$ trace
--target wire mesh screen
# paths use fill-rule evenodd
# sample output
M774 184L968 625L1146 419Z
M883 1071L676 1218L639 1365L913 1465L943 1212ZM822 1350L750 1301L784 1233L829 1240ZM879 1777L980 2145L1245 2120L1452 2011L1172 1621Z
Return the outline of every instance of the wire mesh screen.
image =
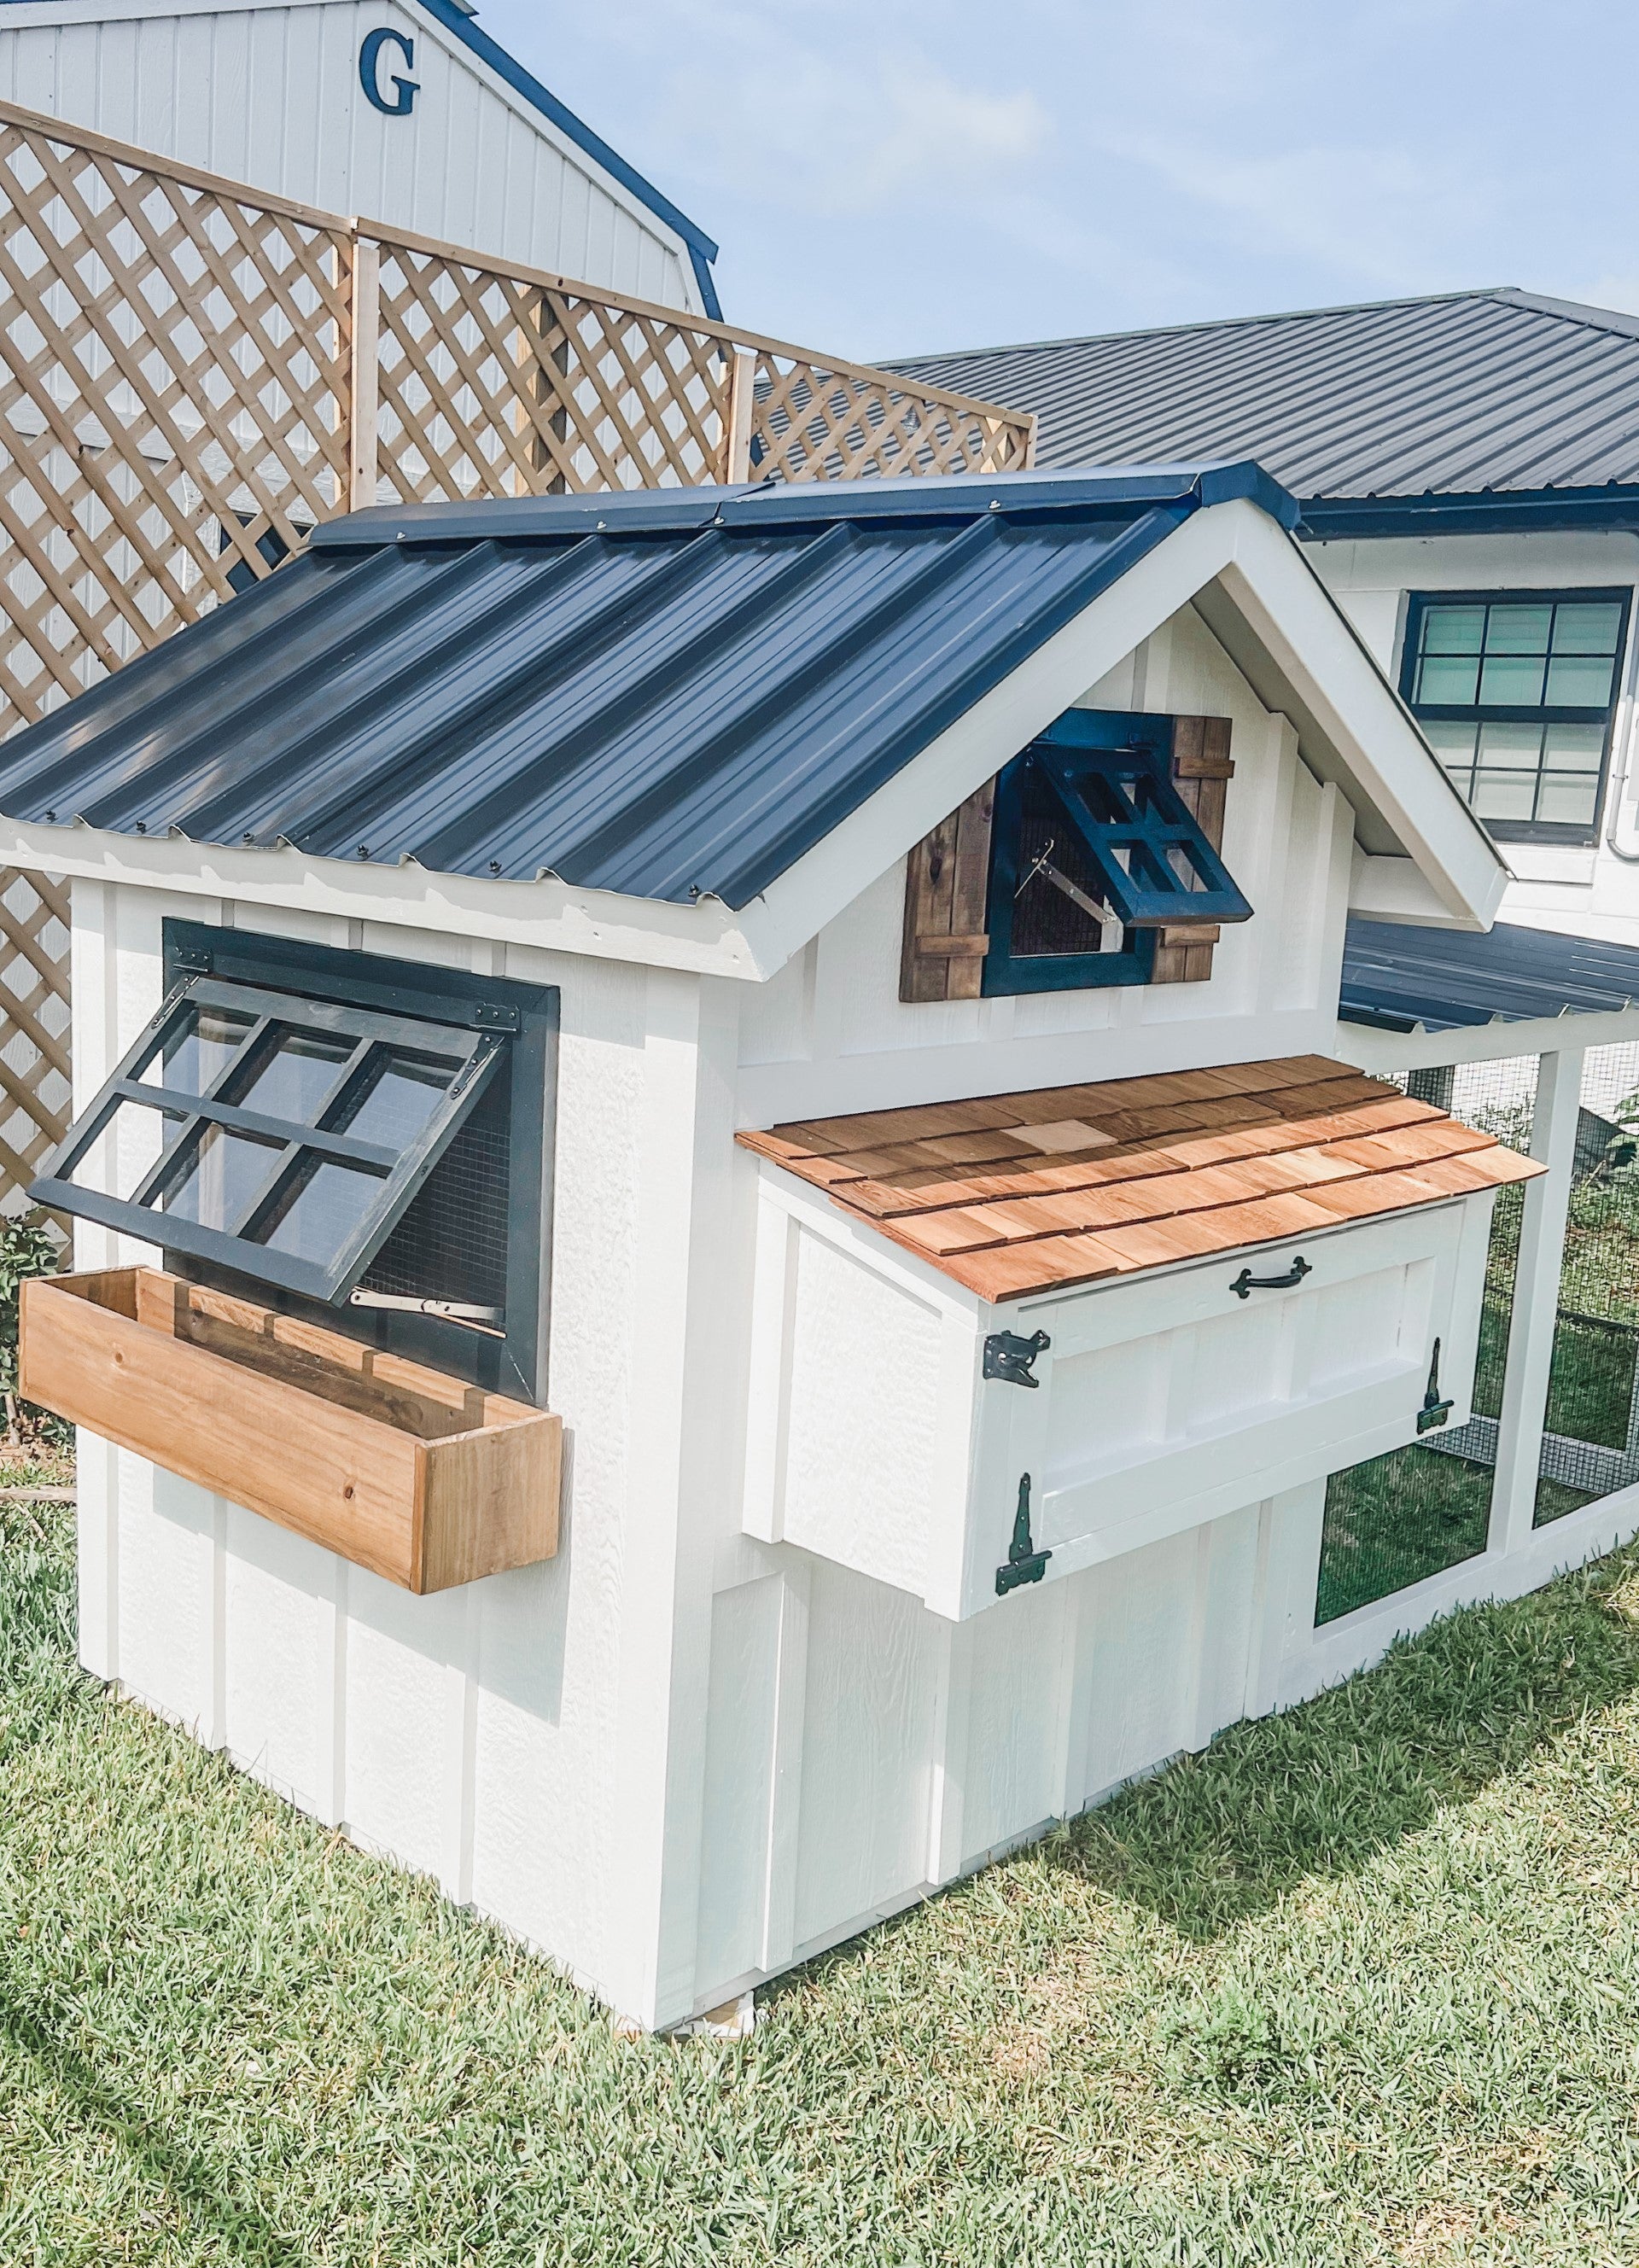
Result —
M360 1288L394 1296L454 1302L494 1311L497 1325L504 1317L506 1285L508 1226L509 1115L506 1078L496 1078L479 1108L452 1138L448 1149L373 1263Z
M1639 1480L1639 1414L1635 1390L1639 1366L1639 1046L1630 1044L1589 1050L1583 1074L1535 1513L1539 1526L1584 1503Z
M1318 1625L1457 1565L1486 1549L1491 1510L1497 1434L1519 1246L1524 1189L1517 1184L1499 1193L1493 1215L1484 1286L1472 1420L1458 1429L1335 1472L1328 1481L1315 1619ZM1409 1073L1397 1081L1410 1093L1521 1149L1530 1143L1539 1060L1533 1056Z

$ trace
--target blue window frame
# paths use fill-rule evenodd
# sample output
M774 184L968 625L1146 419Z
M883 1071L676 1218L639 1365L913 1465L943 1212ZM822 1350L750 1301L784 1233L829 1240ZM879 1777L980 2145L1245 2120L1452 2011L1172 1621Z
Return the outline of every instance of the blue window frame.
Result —
M1160 929L1244 922L1253 910L1172 784L1173 719L1166 717L1075 710L1066 713L1006 768L996 783L983 991L992 996L1151 982Z
M159 1245L176 1271L234 1290L250 1280L276 1305L380 1345L430 1360L476 1384L539 1402L544 1395L544 1326L557 991L191 924L166 922L166 996L161 1009L45 1164L30 1193L41 1203Z
M1476 814L1497 839L1591 843L1597 840L1622 657L1627 643L1630 594L1625 590L1413 593L1409 606L1400 688L1439 758Z

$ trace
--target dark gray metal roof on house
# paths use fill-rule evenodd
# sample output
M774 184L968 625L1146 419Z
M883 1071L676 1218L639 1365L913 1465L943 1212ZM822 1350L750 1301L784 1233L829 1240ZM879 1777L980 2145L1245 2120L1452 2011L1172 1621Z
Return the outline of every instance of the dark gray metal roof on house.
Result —
M256 847L290 843L312 854L515 880L550 873L576 885L676 902L709 895L742 907L1203 504L1247 496L1289 527L1296 507L1253 465L676 491L369 511L322 526L302 557L6 744L0 755L0 811L15 819Z
M1621 1009L1639 1001L1639 948L1500 922L1484 934L1352 920L1347 926L1339 1013L1349 1021L1399 1031L1422 1027L1431 1031Z
M1639 472L1639 319L1509 288L896 360L893 369L1037 415L1037 464L1067 466L1157 458L1253 457L1303 502L1308 533L1382 532L1412 521L1414 499L1438 498L1441 526L1452 527L1454 500L1465 499L1473 526L1498 525L1530 512L1538 526L1610 516L1633 525ZM1361 505L1398 500L1399 512L1370 516Z

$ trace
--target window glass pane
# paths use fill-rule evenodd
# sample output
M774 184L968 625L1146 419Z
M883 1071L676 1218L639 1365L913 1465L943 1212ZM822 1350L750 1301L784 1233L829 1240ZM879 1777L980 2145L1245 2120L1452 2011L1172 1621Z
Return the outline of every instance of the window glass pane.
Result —
M1594 657L1574 657L1553 659L1548 667L1546 699L1549 706L1591 708L1605 708L1609 704L1613 663L1608 659Z
M1545 664L1540 656L1495 658L1488 653L1482 668L1479 697L1481 703L1533 707L1541 702Z
M1541 725L1517 724L1488 724L1480 728L1478 761L1483 768L1536 769L1539 760L1543 733Z
M233 1099L242 1108L304 1125L314 1124L325 1101L335 1088L341 1069L354 1051L352 1041L290 1027L278 1027L269 1048L260 1052L260 1061L250 1080Z
M1536 815L1537 821L1591 826L1594 819L1598 795L1598 779L1583 775L1547 775L1543 777Z
M1536 777L1531 773L1481 772L1477 773L1471 803L1477 814L1485 819L1527 821L1532 818Z
M1478 728L1474 723L1430 720L1422 723L1421 729L1431 747L1448 767L1458 768L1473 761Z
M206 1094L239 1049L255 1020L247 1013L210 1006L193 1005L173 1024L165 1043L157 1065L151 1063L143 1077L190 1095Z
M213 1229L232 1232L277 1161L282 1145L210 1123L192 1143L181 1174L156 1201L167 1215Z
M129 1199L160 1158L162 1149L184 1122L180 1113L152 1108L127 1100L118 1104L102 1130L67 1177L72 1185Z
M1459 706L1471 706L1475 701L1479 668L1477 659L1441 659L1427 656L1421 664L1415 697L1420 703Z
M1601 726L1555 724L1546 727L1544 762L1550 769L1561 771L1598 772L1603 761L1604 731Z
M1424 654L1480 654L1485 620L1485 608L1481 605L1439 605L1428 608L1423 615L1421 649Z
M256 1241L301 1259L329 1261L351 1239L384 1189L385 1176L358 1167L307 1154L299 1160L285 1179L271 1209L255 1232Z
M1556 610L1552 648L1555 654L1570 654L1614 656L1620 630L1621 607L1614 603L1561 603Z
M1547 655L1554 608L1548 604L1519 605L1492 603L1486 637L1486 655Z
M456 1064L380 1049L370 1062L358 1101L339 1122L339 1128L358 1139L402 1149L410 1147L431 1119L456 1071Z

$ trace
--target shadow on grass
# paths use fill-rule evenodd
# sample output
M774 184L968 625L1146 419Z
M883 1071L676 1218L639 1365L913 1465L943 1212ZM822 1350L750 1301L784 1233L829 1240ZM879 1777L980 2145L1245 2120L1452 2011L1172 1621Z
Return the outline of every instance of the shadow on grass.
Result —
M38 2009L29 2007L0 1979L0 2033L57 2098L67 2117L99 2132L123 2150L138 2176L172 2202L209 2247L209 2257L252 2268L299 2268L309 2257L301 2246L276 2231L256 2211L224 2195L221 2181L200 2155L166 2139L163 2122L146 2119L105 2085L86 2057L57 2033Z
M1634 1549L1517 1602L1464 1610L1397 1646L1380 1666L1281 1716L1243 1724L1082 1818L1050 1846L1053 1862L1145 1905L1191 1939L1206 1942L1263 1911L1307 1879L1361 1872L1380 1852L1518 1767L1588 1713L1621 1701L1639 1685L1639 1549Z

